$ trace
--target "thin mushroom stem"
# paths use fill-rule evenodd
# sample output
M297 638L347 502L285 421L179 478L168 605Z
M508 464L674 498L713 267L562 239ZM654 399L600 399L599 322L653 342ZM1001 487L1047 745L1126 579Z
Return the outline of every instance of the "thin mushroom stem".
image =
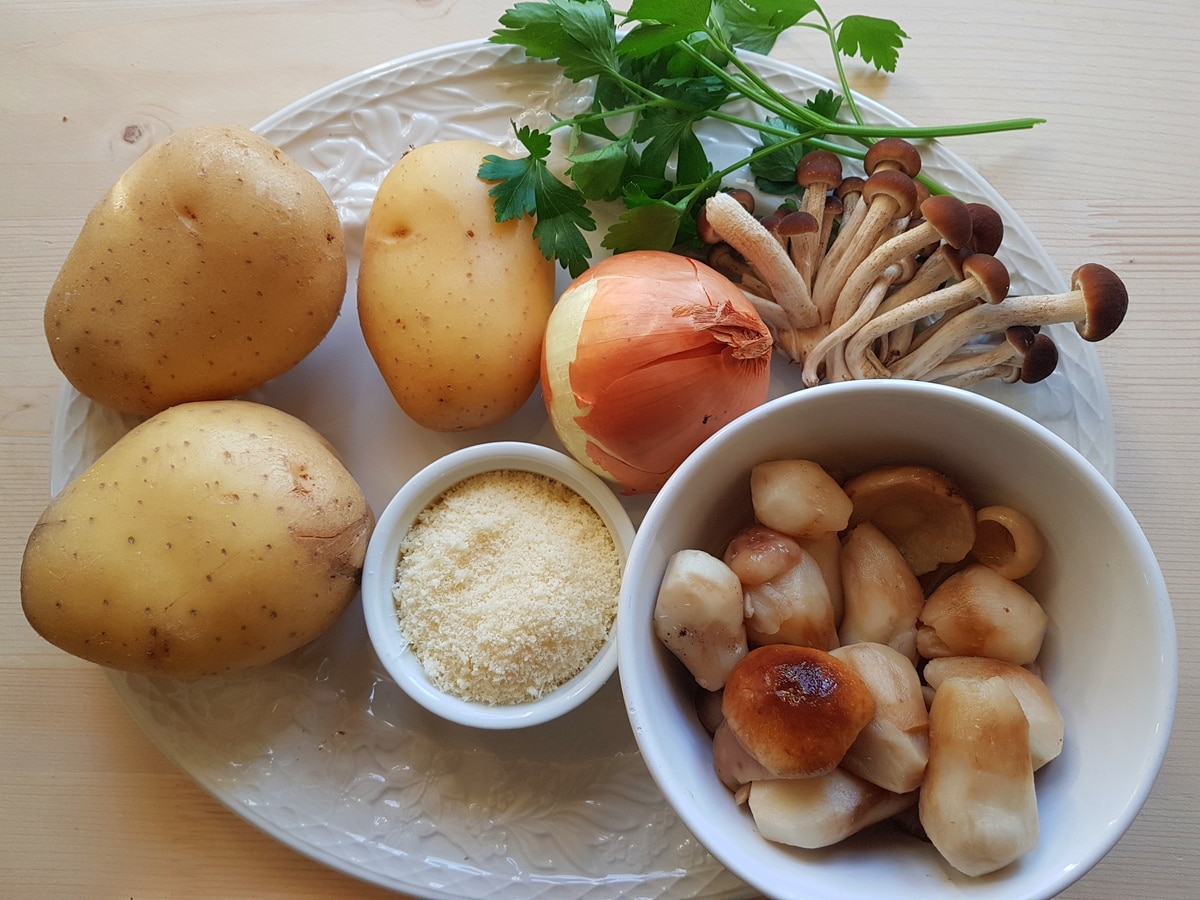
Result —
M892 290L876 314L882 315L936 290L948 282L962 280L961 264L963 257L961 252L943 243L938 249L924 259L913 278ZM913 321L900 326L878 339L881 347L879 358L885 364L905 354L912 344L917 323Z
M1020 366L1012 363L1000 363L965 372L944 378L934 379L928 379L948 386L964 388L972 386L993 378L1009 384L1017 382L1020 378L1021 370Z
M832 263L827 259L817 274L812 292L813 300L819 310L823 321L831 321L834 307L842 288L852 272L874 248L884 230L894 218L909 215L916 200L916 189L912 178L901 172L893 170L883 170L872 175L864 185L862 202L866 202L866 210L861 222L848 239L848 244L839 259Z
M872 319L848 339L844 352L846 364L852 373L860 373L866 378L868 369L867 350L874 341L900 327L951 308L965 300L986 297L994 301L1005 296L1009 285L1007 269L996 258L982 254L973 254L963 261L963 280L906 303ZM898 373L896 367L915 354L910 353L889 368L894 377L916 377L916 373ZM952 345L945 355L954 350ZM941 361L942 356L930 365Z
M706 263L739 285L744 291L774 303L774 298L768 285L761 281L754 269L743 259L736 252L730 245L722 241L711 246L705 258Z
M970 344L957 350L936 366L924 373L923 380L937 380L958 376L981 369L1003 364L1010 364L1021 357L1026 349L1032 342L1034 335L1032 330L1025 326L1014 326L1005 331L1003 338L984 343Z
M1100 341L1118 328L1127 310L1128 295L1124 285L1112 271L1097 264L1086 264L1076 269L1072 278L1072 289L1066 293L1008 298L1003 303L979 305L960 314L933 338L897 362L891 369L894 377L917 378L950 355L955 349L984 334L997 332L1014 325L1038 326L1060 323L1074 323L1081 337L1089 341Z
M840 158L829 150L814 150L804 155L796 166L795 181L803 190L800 206L801 210L810 214L817 223L821 223L824 217L827 194L842 181L842 167ZM793 258L802 278L810 288L823 248L820 244L820 228L817 232L800 236L794 242Z
M804 360L802 378L808 387L820 382L820 366L830 354L839 353L839 348L854 334L866 324L887 295L887 291L895 281L903 275L905 268L903 259L893 263L884 270L861 298L856 309L849 317L832 328L827 335L814 346ZM835 371L842 372L843 366L827 366L827 371L832 375Z
M1058 349L1050 337L1027 326L1011 326L1005 330L1003 342L980 345L970 344L956 352L921 376L921 380L940 381L950 383L987 369L1000 370L986 377L1000 377L1008 383L1019 381L1030 384L1039 382L1050 376L1057 366L1059 357ZM1001 370L1007 366L1015 366L1017 370L1012 378L1007 377L1007 372Z
M743 293L749 300L759 314L765 324L774 336L793 329L785 311L774 301L763 297L743 287Z
M770 288L774 299L786 312L795 327L809 327L819 322L819 311L813 303L811 295L787 253L761 223L736 200L725 193L717 193L706 201L705 210L709 226L727 243L738 250Z
M971 221L964 203L948 195L941 195L928 200L921 210L926 217L918 224L886 240L874 248L851 272L838 295L830 321L835 328L850 318L858 307L863 294L887 269L902 259L911 257L924 247L943 240L955 248L962 247L971 237Z
M814 291L819 273L838 264L865 214L867 205L862 198L862 190L866 180L857 176L846 176L834 191L833 196L842 201L842 212L838 225L837 233L827 247L819 268L814 273Z

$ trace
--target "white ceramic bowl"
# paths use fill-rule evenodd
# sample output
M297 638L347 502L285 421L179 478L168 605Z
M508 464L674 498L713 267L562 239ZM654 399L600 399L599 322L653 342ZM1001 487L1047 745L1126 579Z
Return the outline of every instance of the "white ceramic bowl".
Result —
M585 668L565 684L535 700L516 705L493 705L470 701L443 692L432 684L416 656L411 652L399 625L393 593L400 544L419 513L450 487L471 476L491 471L508 470L535 472L560 481L581 496L598 512L611 534L622 565L635 534L630 518L610 487L570 457L544 446L519 442L495 442L463 448L430 464L405 483L381 514L368 545L362 579L363 608L369 636L381 664L404 691L422 706L450 721L481 728L500 729L526 727L547 722L579 706L607 682L616 669L615 627L611 630L607 642Z
M772 898L928 900L951 897L1016 899L1054 896L1086 872L1115 844L1142 806L1160 767L1172 724L1177 685L1177 655L1172 611L1160 570L1142 531L1113 488L1070 446L1033 421L997 403L957 389L897 380L836 384L788 395L749 413L710 439L680 467L650 505L628 559L618 617L619 670L630 719L646 763L665 796L698 839L735 874ZM940 467L959 481L976 503L1007 502L1032 515L1044 529L1048 547L1032 587L1052 619L1041 656L1043 674L1065 717L1065 751L1036 774L1041 837L1032 853L996 874L976 879L961 875L944 862L932 846L884 824L825 851L804 851L766 842L714 775L709 737L693 714L691 678L653 636L651 620L657 589L670 554L685 547L720 553L732 529L750 517L748 474L755 462L784 457L812 458L834 469L862 469L879 463L909 461Z

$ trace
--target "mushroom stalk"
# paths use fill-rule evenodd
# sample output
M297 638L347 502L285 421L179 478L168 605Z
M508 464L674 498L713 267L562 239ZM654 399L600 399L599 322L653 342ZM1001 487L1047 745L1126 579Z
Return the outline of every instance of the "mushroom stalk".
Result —
M822 321L831 321L834 307L843 287L853 271L872 251L889 223L897 217L909 215L916 201L916 188L912 178L899 171L885 170L873 174L864 185L861 203L867 204L861 223L847 237L848 242L842 255L831 264L828 258L817 274L812 292L813 300L819 310Z
M900 327L954 307L964 301L985 298L995 303L1004 297L1009 287L1008 271L996 258L982 254L973 254L962 262L963 280L930 293L874 318L848 339L845 349L846 365L855 377L870 377L867 353L872 343L877 339ZM896 368L915 355L915 351L890 367L892 376L915 378L921 372L900 374ZM930 368L945 357L943 356L931 363ZM951 346L946 354L955 349Z
M930 339L891 367L892 377L917 378L951 355L955 349L985 334L998 332L1014 325L1038 326L1061 323L1074 323L1081 337L1089 341L1101 341L1118 328L1127 310L1128 296L1125 286L1111 270L1097 264L1085 264L1073 272L1072 290L1064 293L1009 298L1002 303L977 306L962 313Z
M803 380L806 386L813 386L820 382L820 366L831 353L839 352L839 348L868 322L884 299L891 286L902 274L905 268L901 260L885 268L869 287L850 316L836 325L812 348L803 361Z
M817 223L821 223L824 218L827 194L842 181L842 167L840 158L828 150L814 150L804 155L796 167L795 180L803 190L800 209L812 216ZM803 280L811 288L816 270L824 248L820 243L820 229L814 233L798 236L794 241L793 258Z
M785 310L793 325L801 328L813 326L819 322L819 313L812 300L808 287L804 283L787 253L752 213L748 212L737 200L725 193L718 193L707 199L705 209L709 225L720 238L742 254L771 290L775 301Z

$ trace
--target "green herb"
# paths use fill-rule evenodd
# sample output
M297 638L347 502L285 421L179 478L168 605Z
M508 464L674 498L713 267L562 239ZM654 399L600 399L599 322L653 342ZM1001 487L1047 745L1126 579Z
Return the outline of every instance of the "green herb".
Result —
M849 88L842 60L856 57L881 71L894 72L906 34L895 21L857 14L832 23L815 0L634 0L627 12L615 12L606 0L544 0L518 3L503 14L491 41L521 46L530 57L555 61L572 82L594 79L594 93L588 111L556 122L544 132L523 127L515 133L530 155L515 161L489 155L478 172L482 179L497 182L491 190L498 222L526 215L537 217L535 232L544 253L576 275L588 267L590 252L584 234L597 228L587 203L621 200L626 210L603 238L602 246L615 253L634 249L667 249L693 237L695 213L725 178L748 166L760 190L781 194L796 188L791 174L799 157L818 146L860 159L871 142L890 135L916 140L1029 128L1043 120L1028 118L935 127L897 127L865 123ZM785 97L759 76L737 52L770 53L779 35L794 26L815 30L829 42L841 91L821 91L804 105ZM735 164L716 170L695 131L706 118L727 122L758 132L761 143ZM572 136L565 183L547 168L551 132L565 127ZM730 103L747 99L762 111L759 121L729 112ZM621 36L617 30L617 15L630 29Z

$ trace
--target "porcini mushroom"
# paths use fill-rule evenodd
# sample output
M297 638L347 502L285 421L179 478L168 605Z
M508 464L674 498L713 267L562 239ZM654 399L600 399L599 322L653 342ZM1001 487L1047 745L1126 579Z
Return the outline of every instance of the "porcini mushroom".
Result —
M743 586L762 584L778 577L796 564L800 557L801 548L794 538L758 523L742 529L727 543L722 559L738 577Z
M820 649L773 643L753 650L732 669L722 695L722 709L726 723L745 749L776 778L811 777L834 771L852 743L875 713L875 700L865 682L850 665Z
M843 616L838 631L839 642L845 646L862 641L886 645L900 653L914 665L917 660L916 636L917 623L925 598L920 584L896 546L871 522L865 521L852 528L843 543L840 558L843 599Z
M1004 577L1015 580L1030 574L1041 560L1046 542L1036 523L1025 513L1005 505L987 505L976 510L976 538L970 552L971 558L995 570Z
M770 772L749 753L729 728L726 722L720 721L713 732L712 748L714 768L719 779L725 787L732 791L755 780L772 777Z
M1019 703L1003 679L952 678L944 682L935 694L930 711L930 745L929 762L919 801L920 820L929 839L951 865L966 875L979 876L1001 869L1033 848L1039 835L1038 814L1028 736L1029 726Z
M747 802L757 830L767 840L804 849L817 849L830 846L916 805L918 793L894 794L840 768L825 775L804 779L756 780L751 783Z
M1042 679L1024 667L1003 661L974 656L959 656L930 660L923 669L924 679L935 691L949 678L971 678L984 679L995 677L1003 679L1018 701L1029 723L1029 745L1033 769L1037 770L1061 753L1064 740L1064 721L1056 702Z
M852 508L851 500L833 477L818 462L801 459L782 459L760 462L752 468L750 478L751 499L756 518L762 524L793 537L813 537L844 529L848 523Z
M829 650L837 646L839 641L834 612L824 574L815 559L801 549L793 565L770 580L756 585L744 585L745 623L747 639L751 646L770 644L789 644Z
M920 614L917 636L918 652L927 659L949 656L974 655L1004 660L1021 666L1037 660L1049 618L1036 599L1024 588L985 565L972 563L948 577L929 594Z
M923 781L928 758L928 716L920 679L912 661L891 647L873 642L857 642L832 650L831 654L851 665L866 682L876 700L876 714L859 734L841 762L842 768L894 793L906 793L918 789Z
M716 690L722 687L730 671L748 650L744 619L744 604L741 585L736 575L723 561L700 550L678 550L669 560L656 600L653 623L656 636L684 664L700 686L708 690Z
M965 558L974 543L975 527L975 509L954 481L947 476L929 467L917 465L879 466L847 481L842 487L854 506L849 521L851 527L868 520L877 526L895 545L916 576L931 572L943 563L957 562Z
M1128 294L1125 285L1115 273L1100 264L1088 263L1073 272L1071 290L1061 294L1035 295L1008 298L998 304L986 304L964 311L935 335L893 365L890 370L895 377L914 378L927 371L951 354L955 349L984 334L995 333L1013 325L1039 326L1060 323L1073 323L1083 340L1094 342L1102 340L1112 334L1122 322L1128 307Z

